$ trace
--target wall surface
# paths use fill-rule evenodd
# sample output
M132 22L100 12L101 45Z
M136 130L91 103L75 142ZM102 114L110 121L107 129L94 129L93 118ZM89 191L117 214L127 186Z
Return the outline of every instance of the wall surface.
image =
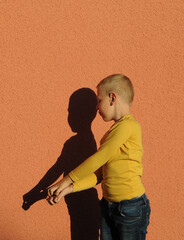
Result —
M76 236L79 228L88 234L88 226L83 223L85 218L81 219L81 215L75 211L78 207L77 203L84 206L87 200L80 195L74 201L70 199L52 207L43 199L45 192L40 190L55 181L55 171L67 173L61 162L68 159L68 170L75 159L75 155L69 155L78 144L68 123L68 107L70 96L80 88L89 88L95 91L96 85L100 80L108 75L121 72L129 76L135 86L135 99L132 109L132 113L142 126L144 152L143 161L144 169L143 182L151 202L152 212L148 235L149 240L163 240L184 239L183 221L184 209L183 201L184 197L184 163L183 159L184 151L183 141L184 131L184 100L183 96L184 90L183 72L184 60L184 2L180 0L131 0L127 1L117 0L113 1L107 0L52 1L46 0L31 1L17 0L0 0L0 87L1 91L0 98L1 165L0 172L1 194L0 219L0 240L28 240L71 239L71 231ZM98 147L100 138L112 123L105 123L98 115L92 123L92 128ZM84 197L88 197L98 199L95 189ZM97 186L99 197L101 197L101 189ZM88 239L81 236L72 239ZM60 154L66 150L68 155ZM73 226L70 230L70 224L73 220Z

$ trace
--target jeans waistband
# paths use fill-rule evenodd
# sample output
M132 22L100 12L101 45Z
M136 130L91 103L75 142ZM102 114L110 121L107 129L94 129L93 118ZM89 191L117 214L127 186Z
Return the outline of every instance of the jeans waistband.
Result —
M142 202L147 203L149 201L145 193L139 196L128 200L123 200L119 202L110 202L106 200L107 203L109 203L107 204L111 206L112 204L116 204L114 205L119 204L124 205L125 204L132 203L136 203L140 201L144 201Z

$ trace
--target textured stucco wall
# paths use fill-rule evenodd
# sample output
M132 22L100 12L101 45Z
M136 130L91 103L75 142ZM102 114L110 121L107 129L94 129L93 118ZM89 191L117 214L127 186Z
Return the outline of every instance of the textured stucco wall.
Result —
M67 121L69 98L74 91L83 87L88 87L95 91L96 84L107 75L114 73L123 72L131 78L135 87L135 101L132 108L132 113L142 126L143 135L144 155L143 159L144 171L143 181L151 202L152 212L148 236L149 240L163 240L184 239L183 222L184 209L183 205L184 193L184 163L183 159L184 151L183 143L184 127L183 99L184 87L183 77L184 51L184 4L182 0L160 0L100 1L94 0L88 1L47 1L1 0L0 5L0 73L0 81L1 93L0 98L1 166L0 171L1 193L0 220L0 240L29 240L70 239L70 220L64 200L58 205L52 207L43 200L37 202L26 211L21 208L22 202L22 196L34 187L56 161L60 154L64 143L73 135ZM93 123L93 130L97 143L102 135L108 128L110 124L103 122L98 115Z

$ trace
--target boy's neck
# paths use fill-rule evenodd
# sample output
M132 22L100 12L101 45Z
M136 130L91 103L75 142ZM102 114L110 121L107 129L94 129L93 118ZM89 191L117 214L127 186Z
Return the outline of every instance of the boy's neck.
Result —
M116 122L117 121L125 116L130 114L130 106L128 105L124 105L123 108L117 108L115 112L115 116L113 120Z
M113 119L115 122L119 120L125 116L130 114L130 112L122 115L119 115L119 117L117 117L114 119Z

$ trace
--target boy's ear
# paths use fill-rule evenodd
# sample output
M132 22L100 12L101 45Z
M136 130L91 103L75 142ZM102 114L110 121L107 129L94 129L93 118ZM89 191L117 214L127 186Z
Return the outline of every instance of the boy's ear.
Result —
M114 93L110 93L109 96L110 106L112 106L116 101L116 94Z

